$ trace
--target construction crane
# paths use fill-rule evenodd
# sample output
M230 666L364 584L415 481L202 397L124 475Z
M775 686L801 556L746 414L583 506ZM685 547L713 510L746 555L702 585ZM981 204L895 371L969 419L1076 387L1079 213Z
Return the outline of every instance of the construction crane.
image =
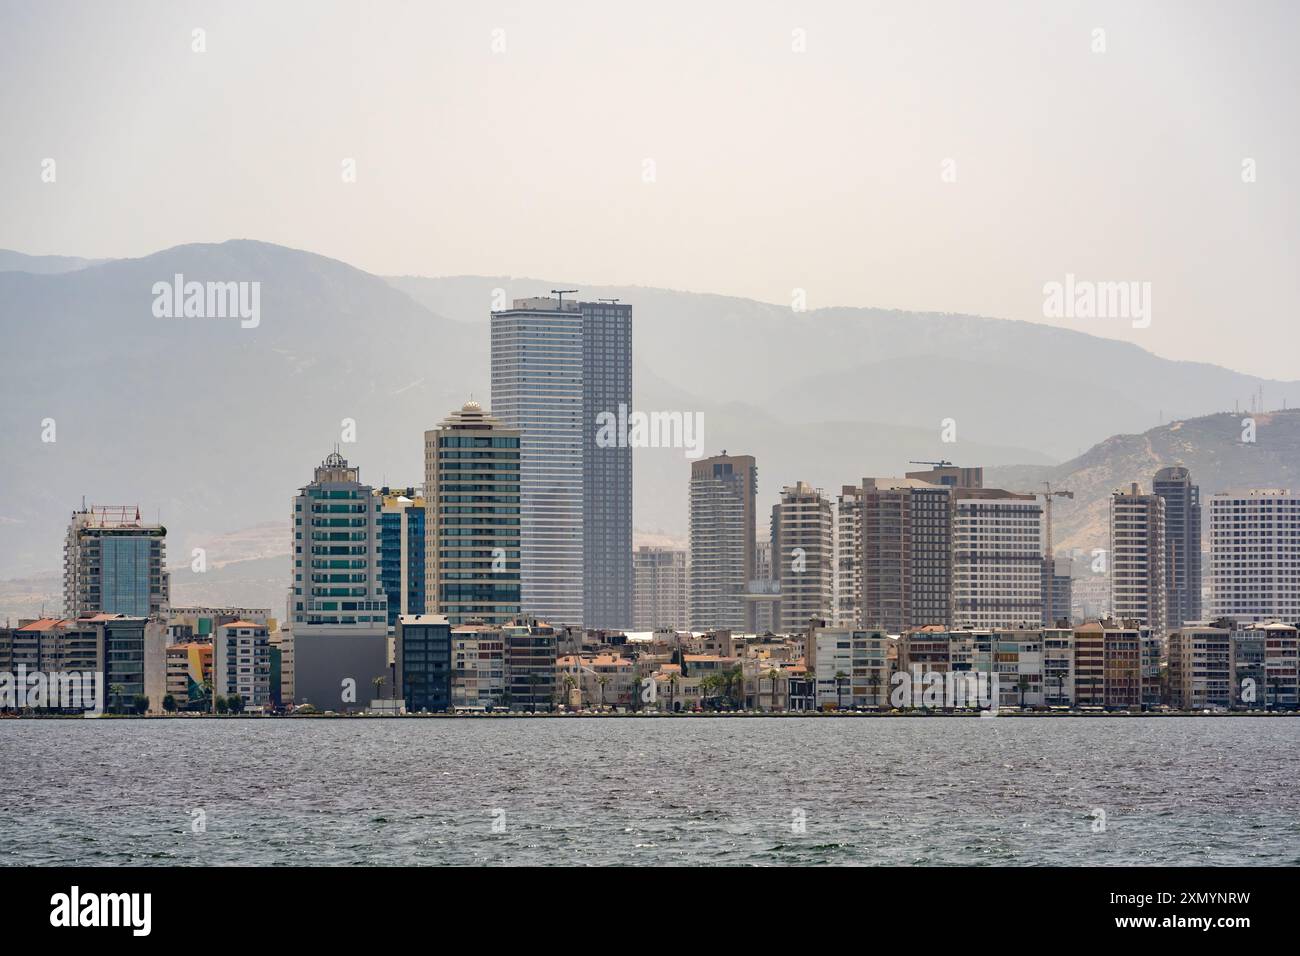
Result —
M909 464L919 464L928 465L936 467L953 467L953 462L945 460L933 461L910 460Z
M1043 484L1047 491L1036 493L1036 495L1044 498L1045 504L1046 537L1045 550L1045 557L1049 559L1053 557L1052 519L1052 501L1054 497L1060 497L1072 499L1075 497L1074 492L1069 490L1053 490L1050 482L1045 481Z
M551 295L558 295L559 300L558 311L563 311L563 296L566 294L575 294L580 290L574 289L565 289L561 290L551 289Z

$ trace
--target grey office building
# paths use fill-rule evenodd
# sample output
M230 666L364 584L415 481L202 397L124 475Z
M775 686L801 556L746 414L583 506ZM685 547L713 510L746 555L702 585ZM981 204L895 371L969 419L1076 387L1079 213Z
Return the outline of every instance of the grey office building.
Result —
M1201 587L1202 583L1201 510L1199 487L1191 483L1190 473L1187 468L1179 466L1161 469L1154 477L1153 492L1165 500L1165 563L1167 628L1180 628L1184 623L1200 621L1202 613Z
M622 440L609 447L597 447L598 416L606 412L624 421L631 410L631 306L612 302L581 302L541 297L515 300L511 309L491 313L492 411L507 427L521 431L521 601L524 613L554 623L610 628L630 628L632 617L632 449Z
M588 628L629 628L633 619L632 510L632 449L626 441L604 448L596 443L597 417L606 412L622 419L632 411L632 306L611 302L584 302L580 303L583 319L583 615L581 623Z

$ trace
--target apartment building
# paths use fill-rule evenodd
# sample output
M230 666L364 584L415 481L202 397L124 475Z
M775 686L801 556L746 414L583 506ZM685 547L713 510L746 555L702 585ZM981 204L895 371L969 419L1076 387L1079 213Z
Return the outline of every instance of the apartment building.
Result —
M1213 495L1210 500L1210 566L1211 618L1231 618L1239 623L1300 622L1300 495L1284 489L1258 489Z
M772 508L771 523L772 550L775 568L780 584L780 598L775 610L778 632L790 634L799 633L811 619L830 619L833 615L834 591L834 520L830 501L817 489L805 482L783 488L780 502Z
M1112 495L1110 509L1110 612L1116 619L1140 621L1158 635L1163 635L1166 628L1166 603L1168 595L1166 572L1166 522L1165 499L1155 494L1144 494L1137 483L1132 483L1128 491L1117 491Z
M953 556L953 626L986 629L1040 625L1043 617L1042 578L1042 506L1035 496L996 489L967 489L955 491L952 538Z

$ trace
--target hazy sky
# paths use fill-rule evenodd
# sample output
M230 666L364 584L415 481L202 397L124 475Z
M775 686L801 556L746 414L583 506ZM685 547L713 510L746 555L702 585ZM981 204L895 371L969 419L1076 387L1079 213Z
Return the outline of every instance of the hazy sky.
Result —
M1211 361L1271 377L1294 378L1300 334L1300 107L1300 3L711 2L345 3L0 2L0 246L40 255L138 256L181 242L250 237L310 249L379 273L531 275L594 283L634 283L790 302L793 288L806 289L808 307L850 305L965 312L1043 322L1043 284L1073 274L1082 280L1151 282L1150 328L1119 319L1058 321L1176 358ZM56 160L56 182L41 182L44 159ZM356 182L343 182L343 159L356 159ZM193 29L205 30L206 53L193 51ZM1244 159L1254 159L1257 181L1243 182Z

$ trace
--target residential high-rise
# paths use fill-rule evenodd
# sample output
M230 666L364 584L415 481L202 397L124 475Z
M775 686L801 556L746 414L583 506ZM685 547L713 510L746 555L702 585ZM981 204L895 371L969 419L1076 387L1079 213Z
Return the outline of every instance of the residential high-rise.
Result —
M64 612L70 618L95 613L122 614L132 617L158 616L169 603L169 576L165 567L165 526L142 522L138 506L92 506L73 513L66 537L64 552Z
M815 675L815 705L817 709L874 708L887 706L890 696L890 668L887 655L889 638L880 630L868 630L818 627L811 630L811 646L814 650L811 669Z
M691 627L698 630L754 631L754 607L744 600L748 582L755 578L757 469L753 456L728 456L725 451L721 455L692 462L690 485L690 541L689 594Z
M780 599L776 611L776 630L788 634L802 633L811 619L828 620L833 616L834 582L833 514L830 501L817 489L800 480L796 485L784 487L779 503L772 508L771 535L774 564L780 584Z
M1168 670L1169 702L1175 709L1198 710L1207 708L1228 709L1233 703L1232 642L1234 627L1230 621L1222 621L1212 624L1188 623L1173 629L1168 638Z
M1117 491L1111 497L1110 522L1111 541L1110 572L1111 614L1115 619L1140 621L1159 636L1163 636L1166 627L1165 500L1156 494L1143 494L1138 483L1132 483L1129 492Z
M953 530L953 582L954 622L956 627L1005 628L1042 625L1042 506L1035 495L998 490L965 488L955 491Z
M861 619L862 513L863 488L857 485L844 485L837 499L835 553L835 602L833 619L838 627L851 627L858 625Z
M443 420L439 427L425 432L426 553L424 562L426 611L444 615L453 626L473 619L495 624L512 620L521 613L521 540L523 497L521 490L521 436L518 429L508 428L472 400Z
M1062 621L1070 622L1072 616L1073 589L1072 564L1070 557L1045 555L1041 564L1042 571L1041 582L1042 606L1041 624L1045 627L1054 627Z
M1082 625L1074 630L1075 706L1138 710L1158 705L1160 701L1160 680L1159 669L1161 638L1153 629L1138 622L1107 619Z
M509 706L513 709L533 712L553 710L556 703L557 678L558 636L554 627L534 619L527 619L503 626Z
M632 554L635 580L632 630L651 631L665 627L674 630L686 630L689 625L687 617L687 551L646 546L641 546Z
M1154 477L1152 492L1165 500L1165 526L1166 626L1171 629L1180 627L1186 622L1195 622L1201 620L1202 553L1201 530L1202 518L1199 486L1192 484L1189 469L1180 466L1160 469Z
M380 575L388 604L388 628L395 628L399 616L406 614L423 614L425 610L426 512L424 499L412 488L394 490L386 487L374 492L381 502L380 521Z
M265 625L247 621L236 621L219 626L216 631L212 654L212 669L214 692L218 697L239 696L246 711L259 712L271 709L271 657L268 631Z
M598 442L599 417L606 413L624 421L631 408L631 306L612 302L580 302L541 297L515 300L511 309L491 313L492 408L506 426L521 432L522 565L521 598L526 612L556 622L593 627L628 627L632 616L632 486L631 449L626 441Z
M323 710L359 710L365 706L374 676L388 676L387 601L380 570L380 500L374 498L371 487L360 482L358 469L336 451L327 456L314 472L313 480L298 491L293 508L293 578L289 604L292 620L295 700Z
M1210 498L1210 552L1211 618L1230 618L1240 623L1283 621L1289 623L1300 621L1300 495L1284 489L1261 489L1217 494Z
M951 487L908 478L865 478L863 482L862 517L861 607L862 625L894 634L932 624L951 627L953 619L952 590L953 561L952 540L954 493Z

